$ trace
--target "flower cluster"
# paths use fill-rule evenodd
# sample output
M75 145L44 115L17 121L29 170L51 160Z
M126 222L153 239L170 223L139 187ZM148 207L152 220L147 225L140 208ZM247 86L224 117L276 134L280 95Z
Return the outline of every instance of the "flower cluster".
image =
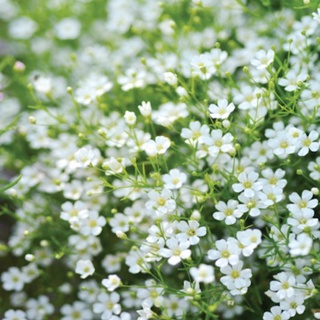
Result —
M34 11L34 1L0 0L0 16L3 38L0 42L0 105L1 117L0 140L0 273L0 317L5 320L88 319L122 320L169 319L258 319L270 320L293 319L319 319L320 224L319 220L320 168L320 99L318 49L320 30L320 11L314 1L280 1L200 0L173 1L123 0L39 1L39 7Z

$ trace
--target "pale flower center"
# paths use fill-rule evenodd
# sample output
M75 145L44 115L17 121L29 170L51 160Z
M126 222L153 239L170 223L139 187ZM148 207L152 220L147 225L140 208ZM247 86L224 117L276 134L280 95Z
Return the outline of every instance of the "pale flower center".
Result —
M151 298L155 299L156 298L159 296L158 292L155 290L151 290L150 293Z
M269 179L269 183L272 185L276 185L278 181L279 180L275 177L273 177Z
M74 209L73 208L70 212L70 216L74 217L78 215L78 211Z
M254 243L257 241L257 237L256 236L252 236L250 239L251 242Z
M220 147L223 145L222 139L221 141L220 139L215 141L215 146Z
M97 222L95 220L91 220L89 224L91 228L92 228L96 226L97 226Z
M224 212L226 216L231 216L233 214L233 210L229 208L227 208Z
M172 181L173 184L176 185L180 182L179 178L173 178Z
M270 200L274 201L276 198L274 194L270 193L271 194L267 194L269 195L267 196L269 200Z
M207 276L207 272L205 271L201 271L199 274L201 278L206 278Z
M166 202L166 200L162 197L161 197L157 199L157 204L160 206L164 206Z
M108 310L112 310L112 309L114 305L112 302L107 302L107 304L106 305Z
M179 307L177 302L172 302L170 306L171 310L177 310L178 308Z
M288 282L284 282L283 284L282 282L282 289L286 290L286 288L287 290L290 286Z
M252 200L247 203L247 207L248 209L252 209L252 208L256 207L256 201Z
M305 139L303 143L304 146L309 147L311 143L311 140L309 139Z
M224 250L221 252L221 256L224 258L226 258L230 257L230 252L228 250Z
M302 208L306 208L307 206L307 205L306 201L301 200L298 205L300 209L301 208L302 210Z
M250 181L245 181L243 184L243 186L247 189L251 188L252 186L252 182Z
M81 315L79 311L75 311L72 313L72 317L75 319L80 319Z
M201 135L200 131L194 131L192 135L192 138L195 139L199 138Z

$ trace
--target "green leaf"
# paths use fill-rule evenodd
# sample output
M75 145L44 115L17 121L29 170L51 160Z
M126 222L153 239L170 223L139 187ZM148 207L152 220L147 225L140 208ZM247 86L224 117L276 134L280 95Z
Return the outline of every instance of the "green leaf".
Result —
M22 177L22 175L19 175L19 177L15 179L15 180L1 188L0 187L0 191L1 193L16 185L20 180Z

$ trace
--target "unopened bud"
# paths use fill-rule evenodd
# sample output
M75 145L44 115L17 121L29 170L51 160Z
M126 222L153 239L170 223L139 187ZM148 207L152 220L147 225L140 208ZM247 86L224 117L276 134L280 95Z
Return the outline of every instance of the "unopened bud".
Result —
M28 116L30 117L28 119L30 124L36 124L37 122L36 118L32 116Z

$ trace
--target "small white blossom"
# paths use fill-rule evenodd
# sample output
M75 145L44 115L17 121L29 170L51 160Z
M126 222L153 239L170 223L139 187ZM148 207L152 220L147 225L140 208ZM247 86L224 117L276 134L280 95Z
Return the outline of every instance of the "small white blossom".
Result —
M231 113L232 112L234 111L235 107L233 103L228 104L228 101L225 99L219 99L217 105L213 104L210 104L209 106L209 110L211 118L216 119L227 119Z
M82 279L84 279L91 275L95 272L95 269L91 261L89 260L79 260L76 265L75 272L78 274L80 274Z
M134 125L136 121L136 116L134 112L126 111L124 117L125 120L127 124L132 125Z
M205 283L212 283L215 279L214 274L214 270L212 266L204 264L200 264L198 268L194 267L190 268L190 273L194 280L195 281L198 283L202 282Z
M116 275L109 275L107 279L103 279L102 281L102 285L107 288L108 291L111 292L113 291L121 285L121 279Z

